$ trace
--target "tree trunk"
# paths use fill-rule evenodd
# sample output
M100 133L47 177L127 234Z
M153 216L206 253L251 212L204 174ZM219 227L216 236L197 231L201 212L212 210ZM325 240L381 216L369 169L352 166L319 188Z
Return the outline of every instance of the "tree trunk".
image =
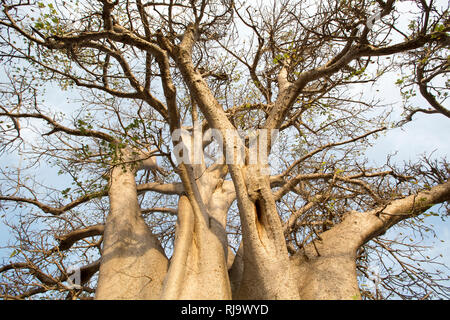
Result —
M280 221L277 213L273 195L270 190L269 178L261 173L258 166L251 168L239 163L234 162L228 166L234 185L242 224L244 251L244 269L241 283L236 298L247 299L298 299L298 291L293 283L291 275L288 254ZM215 98L204 79L196 70L192 62L191 51L194 40L194 33L192 25L186 32L180 46L173 52L173 56L189 88L192 95L211 127L218 130L224 138L223 143L225 155L230 153L236 155L243 146L241 141L235 138L236 129L228 119L222 107Z
M173 255L162 293L162 299L231 299L231 290L228 275L228 265L227 261L228 245L226 230L226 219L229 208L234 198L233 189L223 187L223 177L226 173L226 167L222 165L217 165L207 169L204 165L204 158L202 164L190 165L184 163L180 165L180 175L187 194L180 197L178 205L178 213L177 228ZM184 142L193 159L193 147L194 141L186 138Z
M291 267L295 275L298 286L299 296L301 300L348 300L361 299L358 284L356 270L356 255L354 251L336 249L331 245L325 244L321 241L315 241L315 243L309 245L303 250L299 252L291 258Z
M243 239L243 253L242 258L244 267L241 281L236 294L236 299L299 299L298 293L292 273L282 227L275 203L273 195L270 189L270 182L268 176L262 175L260 166L247 166L245 172L245 194L238 196L238 203L242 225ZM234 181L242 181L239 176L233 177Z
M218 299L222 300L231 299L231 291L228 278L226 257L222 244L217 235L212 232L209 227L205 224L196 216L188 198L184 195L180 197L178 208L178 214L177 231L174 251L162 294L162 299Z
M96 293L96 299L159 299L162 285L168 266L168 261L159 242L151 232L142 217L138 202L134 171L129 168L125 169L120 166L116 166L112 170L109 189L110 211L106 221L103 244L103 249Z

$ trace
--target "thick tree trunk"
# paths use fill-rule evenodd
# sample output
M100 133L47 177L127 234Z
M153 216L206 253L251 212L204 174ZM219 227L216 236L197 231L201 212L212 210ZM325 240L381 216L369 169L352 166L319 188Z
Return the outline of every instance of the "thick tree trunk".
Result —
M234 185L242 224L244 251L244 270L237 298L246 299L298 299L298 292L291 276L288 254L280 221L277 213L273 195L270 190L269 178L261 174L257 169L247 173L245 172L248 168L244 165L235 162L228 166ZM215 98L202 76L196 71L191 58L191 51L194 40L194 31L190 28L186 33L181 44L174 52L173 56L196 102L212 128L219 130L224 140L225 154L231 153L236 155L242 148L242 142L235 139L235 128L228 119L222 107Z
M218 299L222 300L231 299L231 291L228 278L226 257L222 244L217 235L212 232L208 226L204 224L196 217L189 200L186 196L181 196L179 201L178 210L178 215L177 232L174 251L162 294L162 299Z
M331 299L346 300L361 299L357 278L356 269L356 254L357 250L361 244L355 236L354 229L359 227L357 223L348 217L341 223L336 225L328 231L320 234L319 238L308 244L295 255L291 260L293 267L296 272L300 298L312 300L327 300Z
M105 227L101 263L96 294L96 299L159 299L162 285L168 266L168 261L158 241L149 229L142 217L138 202L134 171L129 168L125 169L120 166L112 168L109 192L110 206L110 212L107 218Z
M229 208L234 198L233 189L225 187L222 178L226 173L226 167L222 165L209 170L201 166L182 166L180 170L185 173L181 175L188 195L181 195L178 205L178 215L176 237L174 245L174 251L162 293L162 299L231 299L231 290L228 275L228 265L227 261L228 245L226 230L226 219ZM189 175L189 169L193 169ZM194 209L193 202L197 209Z
M242 258L244 267L241 281L236 295L236 299L299 299L298 292L292 273L282 227L270 186L269 178L261 173L259 166L248 166L245 175L245 190L247 194L242 195L238 200L242 225L243 239L243 254ZM235 181L239 181L240 177L233 177Z
M331 245L325 244L321 241L317 241L313 244L309 245L303 250L295 255L291 259L291 267L295 275L298 286L299 296L301 300L352 300L361 298L358 285L356 270L356 256L353 251L336 249Z

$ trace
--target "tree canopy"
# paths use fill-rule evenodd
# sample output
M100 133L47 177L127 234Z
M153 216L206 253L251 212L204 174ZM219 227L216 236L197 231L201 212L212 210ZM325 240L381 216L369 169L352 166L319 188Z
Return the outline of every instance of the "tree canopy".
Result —
M272 1L199 0L123 1L23 1L3 0L0 17L0 57L4 71L0 92L1 164L0 210L11 231L10 256L0 268L0 296L4 299L46 298L51 299L262 299L418 299L450 297L447 273L426 267L440 261L426 256L421 241L426 233L433 232L425 217L438 216L445 220L450 197L449 166L446 160L427 155L407 164L394 163L388 154L384 165L376 167L363 153L379 135L413 120L417 113L436 114L448 119L449 30L449 6L445 1L354 1L350 0ZM391 119L391 101L376 89L386 78L398 86L403 98L402 119ZM376 287L363 286L374 279L373 266L377 266ZM21 158L18 165L9 165L11 159ZM396 237L386 231L393 228L399 231Z

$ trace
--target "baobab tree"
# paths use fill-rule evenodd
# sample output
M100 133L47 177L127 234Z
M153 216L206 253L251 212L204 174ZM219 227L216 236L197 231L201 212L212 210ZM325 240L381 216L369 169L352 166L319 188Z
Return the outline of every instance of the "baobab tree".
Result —
M438 275L403 262L408 258L382 235L397 225L422 231L428 226L419 220L435 204L443 204L450 199L447 162L430 158L398 168L388 160L385 166L375 168L360 154L377 135L389 129L388 107L370 90L389 72L400 70L406 75L398 81L406 100L418 92L425 98L427 108L405 105L405 121L411 120L416 112L447 114L445 86L441 85L448 71L448 7L434 1L409 1L408 14L400 13L405 3L398 1L281 1L254 3L226 0L178 1L72 1L38 2L2 0L1 29L1 57L5 69L0 106L3 134L2 155L21 154L22 167L2 167L1 207L7 216L18 215L20 221L9 220L12 234L17 235L11 259L0 269L3 299L52 298L143 299L342 299L449 296L448 289ZM382 251L398 260L401 272L390 270L375 294L361 287L358 278L369 277L369 261ZM43 101L43 90L50 85L51 93L70 91L73 103L57 109ZM59 181L43 181L40 167L58 172Z

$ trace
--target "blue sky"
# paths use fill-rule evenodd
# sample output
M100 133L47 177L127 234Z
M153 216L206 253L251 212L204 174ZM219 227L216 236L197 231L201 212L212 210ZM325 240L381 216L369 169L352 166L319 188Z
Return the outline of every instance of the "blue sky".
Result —
M425 154L432 154L434 158L449 157L450 153L450 120L444 116L439 114L430 114L416 113L412 121L399 128L389 130L387 134L377 139L375 144L366 151L365 155L370 161L376 165L382 165L386 159L386 155L396 153L393 159L394 163L400 165L405 161L407 162L417 160L420 155ZM425 222L437 233L437 239L431 236L421 241L421 245L430 247L426 255L433 257L441 255L443 256L437 260L443 263L450 268L450 230L448 218L444 223L439 217L425 217ZM394 108L394 119L400 115L402 102L399 90L394 84L394 77L381 82L381 90L384 94L385 100L387 102L395 103ZM422 97L418 96L409 102L415 107L429 108L426 102ZM385 237L396 237L395 230L390 230ZM430 210L436 212L439 206L434 206ZM450 274L450 270L447 269L445 273ZM449 107L448 103L443 106ZM434 267L429 266L432 270Z

